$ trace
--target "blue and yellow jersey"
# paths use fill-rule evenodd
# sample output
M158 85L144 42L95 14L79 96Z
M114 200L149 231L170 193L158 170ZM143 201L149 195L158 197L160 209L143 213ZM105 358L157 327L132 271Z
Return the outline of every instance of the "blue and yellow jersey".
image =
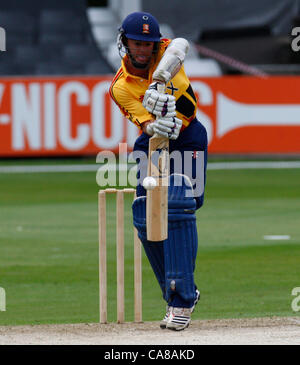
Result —
M154 116L147 111L143 106L142 103L144 95L149 86L152 82L152 76L160 60L171 40L169 39L162 39L159 45L159 49L156 57L154 58L149 70L148 79L141 78L140 76L135 76L127 72L123 57L122 63L112 82L110 89L110 94L112 98L118 106L125 117L139 127L145 122L154 119ZM183 120L182 131L195 118L197 101L188 78L185 73L183 65L179 71L166 86L166 92L176 97L176 105L177 117Z

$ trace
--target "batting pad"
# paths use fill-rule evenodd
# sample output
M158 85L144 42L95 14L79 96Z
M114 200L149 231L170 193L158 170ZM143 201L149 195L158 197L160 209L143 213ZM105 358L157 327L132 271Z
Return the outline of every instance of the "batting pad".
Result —
M146 225L146 197L142 196L135 199L132 206L133 214L133 222L138 232L139 239L140 239L143 245L144 249L153 271L159 284L164 297L165 295L165 280L164 257L164 249L163 245L164 241L154 242L147 240Z
M169 177L168 204L168 239L164 241L165 277L166 294L165 298L170 306L183 307L192 307L196 296L195 292L194 273L198 244L198 240L195 211L196 209L196 201L192 196L193 189L190 180L186 175L174 174Z
M196 209L196 200L192 197L193 188L188 176L177 174L172 174L169 178L168 201L168 237L165 241L153 242L147 240L146 227L146 197L142 196L135 199L132 206L133 214L133 222L138 231L138 235L143 245L144 249L163 294L164 298L170 306L183 307L192 307L196 297L194 279L194 273L198 242L195 211Z

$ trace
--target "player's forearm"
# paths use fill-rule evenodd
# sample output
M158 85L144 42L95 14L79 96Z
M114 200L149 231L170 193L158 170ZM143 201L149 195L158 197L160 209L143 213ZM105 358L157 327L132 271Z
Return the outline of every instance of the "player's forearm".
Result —
M154 73L153 74L153 80L159 81L167 84L177 73L181 67L188 52L189 44L187 40L183 38L175 38L170 44L167 48Z

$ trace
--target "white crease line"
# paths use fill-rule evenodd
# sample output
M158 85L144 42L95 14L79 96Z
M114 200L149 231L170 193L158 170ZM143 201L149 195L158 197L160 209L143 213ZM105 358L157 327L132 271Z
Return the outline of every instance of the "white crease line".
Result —
M263 236L264 240L290 240L290 235L265 235Z
M134 164L123 165L111 166L103 164L86 164L78 165L74 164L70 165L29 165L15 166L17 165L9 166L0 166L0 173L6 173L10 174L19 173L40 173L63 172L86 172L90 171L95 172L101 167L103 167L109 171L115 171L117 166L118 171L125 171L134 167ZM246 169L287 169L300 168L300 161L262 162L215 162L208 163L207 168L209 170L223 170Z

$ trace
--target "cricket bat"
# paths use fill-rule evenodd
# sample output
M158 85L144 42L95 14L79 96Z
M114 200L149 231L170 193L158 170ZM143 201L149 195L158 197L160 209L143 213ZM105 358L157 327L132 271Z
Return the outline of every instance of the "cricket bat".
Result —
M167 239L168 235L168 186L169 164L169 139L155 134L149 139L148 162L148 175L156 179L156 187L152 190L147 189L146 216L147 238L150 241L161 241ZM158 91L163 94L165 90L165 84L158 84Z

